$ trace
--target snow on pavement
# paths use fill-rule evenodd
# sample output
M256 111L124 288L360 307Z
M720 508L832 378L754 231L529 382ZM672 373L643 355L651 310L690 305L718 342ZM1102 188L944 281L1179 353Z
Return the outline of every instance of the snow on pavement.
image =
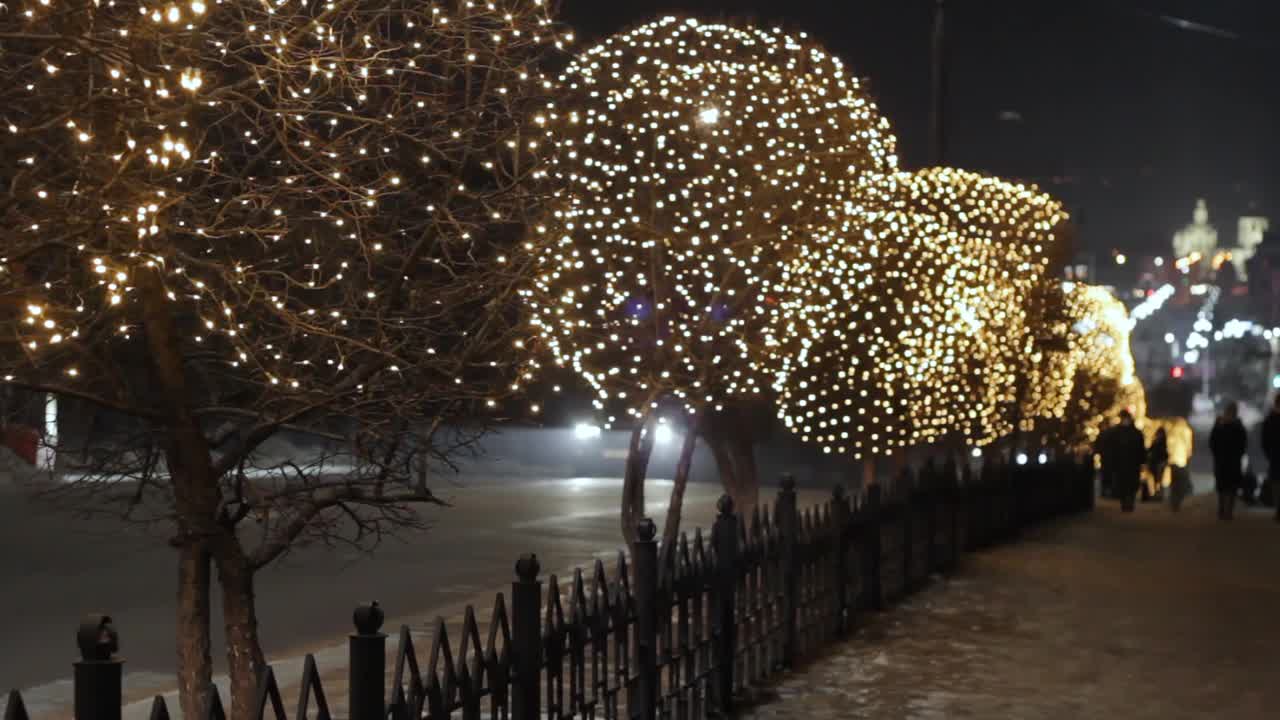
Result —
M850 641L772 687L773 700L744 714L747 719L904 718L1124 718L1128 720L1216 717L1243 719L1280 717L1280 525L1260 511L1242 512L1232 525L1215 521L1212 497L1201 497L1175 516L1167 507L1149 505L1126 517L1104 500L1095 514L1028 532L1021 543L966 557L962 571L886 613L870 618Z

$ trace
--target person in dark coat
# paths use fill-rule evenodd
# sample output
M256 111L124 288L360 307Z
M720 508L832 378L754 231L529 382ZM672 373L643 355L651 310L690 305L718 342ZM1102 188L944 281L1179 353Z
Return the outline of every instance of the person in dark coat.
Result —
M1147 452L1147 466L1153 479L1153 486L1151 492L1153 497L1160 493L1164 486L1164 474L1168 464L1169 457L1166 432L1163 427L1156 432L1151 445Z
M1232 520L1235 501L1243 480L1242 462L1247 450L1248 442L1247 433L1238 416L1238 405L1231 401L1225 407L1223 413L1216 421L1211 433L1209 442L1214 464L1215 487L1219 498L1219 520Z
M1277 508L1275 519L1280 523L1280 393L1274 397L1273 407L1263 422L1261 433L1261 443L1263 452L1268 464L1268 474L1265 482L1268 486L1270 498ZM1269 493L1264 491L1264 497Z
M1113 478L1116 493L1120 500L1123 512L1133 512L1140 483L1141 470L1146 460L1145 440L1141 432L1135 427L1133 416L1126 410L1121 412L1119 425L1112 429L1112 434L1107 444L1113 468ZM1108 461L1104 454L1104 466Z
M1116 425L1102 430L1095 441L1094 451L1101 461L1101 474L1100 495L1104 498L1112 498L1117 497L1115 482L1116 463L1113 451L1115 444L1116 431L1120 425Z

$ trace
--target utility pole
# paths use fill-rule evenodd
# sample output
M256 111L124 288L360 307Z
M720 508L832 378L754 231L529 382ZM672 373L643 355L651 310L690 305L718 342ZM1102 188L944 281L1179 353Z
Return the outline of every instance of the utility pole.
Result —
M935 0L932 39L932 96L930 116L930 126L932 137L933 150L932 161L935 166L945 165L946 155L946 121L947 71L945 33L945 10L946 0Z

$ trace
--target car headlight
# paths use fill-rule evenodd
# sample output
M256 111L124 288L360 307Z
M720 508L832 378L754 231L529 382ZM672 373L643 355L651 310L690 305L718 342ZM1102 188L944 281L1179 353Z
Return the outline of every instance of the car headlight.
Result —
M601 434L601 430L598 426L588 423L578 423L574 429L574 434L577 439L582 440L588 440L598 438Z
M655 442L658 444L666 444L673 440L675 435L671 428L663 423L656 426L655 435Z

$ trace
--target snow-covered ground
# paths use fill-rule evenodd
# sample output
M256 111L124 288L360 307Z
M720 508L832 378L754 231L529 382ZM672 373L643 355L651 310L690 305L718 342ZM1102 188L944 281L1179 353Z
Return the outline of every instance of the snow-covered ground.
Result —
M858 717L921 720L937 718L1124 718L1131 720L1216 717L1237 720L1280 718L1280 526L1262 511L1246 511L1230 526L1216 522L1211 497L1200 497L1179 515L1151 504L1126 517L1107 503L1093 516L1032 532L1022 543L967 557L963 573L914 597L907 604L871 619L848 644L777 685L775 700L746 714L756 720L795 718L818 720Z

